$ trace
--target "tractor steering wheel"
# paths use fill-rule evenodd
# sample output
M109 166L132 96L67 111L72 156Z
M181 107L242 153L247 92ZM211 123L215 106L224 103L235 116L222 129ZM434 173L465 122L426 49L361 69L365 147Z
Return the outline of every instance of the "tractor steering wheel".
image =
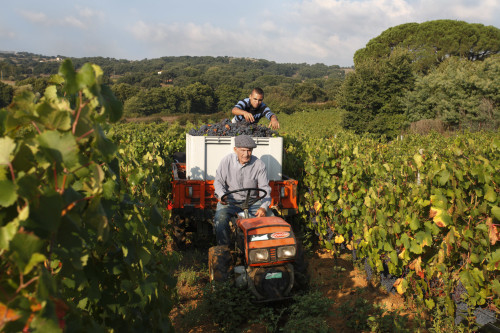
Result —
M259 188L243 188L241 189L234 190L226 193L222 196L220 200L223 201L227 198L227 196L234 193L246 191L247 193L246 198L243 200L235 200L230 203L234 204L242 209L247 209L251 206L258 201L262 199L267 195L267 191L264 190ZM263 192L264 194L261 195L254 198L250 198L250 193L253 191Z

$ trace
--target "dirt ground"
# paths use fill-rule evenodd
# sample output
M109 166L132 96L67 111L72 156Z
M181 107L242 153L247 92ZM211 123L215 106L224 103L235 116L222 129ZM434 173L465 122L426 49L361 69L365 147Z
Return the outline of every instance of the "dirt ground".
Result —
M348 327L344 317L339 312L339 307L343 304L351 302L361 297L374 306L381 306L388 311L405 310L404 300L400 295L387 292L367 281L364 272L353 265L350 255L343 255L337 259L327 250L317 250L308 258L309 264L309 271L311 275L311 286L333 301L331 308L331 314L326 321L332 332L359 332L352 328ZM194 325L189 325L189 316L193 316L196 312L196 308L202 303L203 288L208 282L208 269L206 274L202 273L198 275L197 284L189 285L179 280L178 287L179 304L172 309L170 316L176 332L220 332L219 328L208 317L201 321L193 320ZM260 325L252 324L241 331L254 333L267 332L265 328ZM184 258L193 261L193 256L188 254ZM201 261L203 253L198 253Z

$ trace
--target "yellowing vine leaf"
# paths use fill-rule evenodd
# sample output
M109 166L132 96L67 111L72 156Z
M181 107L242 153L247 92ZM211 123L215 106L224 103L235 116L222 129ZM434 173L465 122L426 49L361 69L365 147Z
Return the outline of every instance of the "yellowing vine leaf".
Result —
M492 223L492 219L490 218L488 218L486 222L486 224L489 228L489 237L490 243L491 245L495 245L496 243L500 238L498 228Z
M318 213L322 206L322 204L318 201L317 200L314 204L314 206L313 206L316 212L317 213Z
M11 155L15 149L16 147L16 143L9 137L4 137L0 138L0 164L4 165L8 165L10 163L11 159Z
M420 255L419 257L410 263L409 268L413 270L415 270L416 274L420 276L422 278L424 278L424 274L422 268L421 269L421 264L422 260Z
M337 235L339 236L335 236L335 242L336 244L340 244L344 242L345 239L344 238L342 235Z
M450 221L450 217L447 212L442 209L434 207L431 207L429 215L431 217L438 227L446 227L448 222Z
M398 293L402 295L403 294L406 292L407 288L407 283L405 279L403 278L398 278L395 282L393 286L395 287Z
M421 155L419 154L415 154L413 157L414 160L417 165L418 168L421 168L423 164L423 159Z

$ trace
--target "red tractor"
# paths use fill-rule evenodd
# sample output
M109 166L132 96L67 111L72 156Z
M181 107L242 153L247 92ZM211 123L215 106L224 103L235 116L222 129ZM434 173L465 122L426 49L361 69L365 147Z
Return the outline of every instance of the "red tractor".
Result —
M224 200L229 194L243 191L247 193L245 200L232 202L244 211L231 222L231 245L212 246L209 250L209 267L210 281L223 282L233 279L236 286L243 288L248 287L256 297L258 301L269 301L282 300L290 297L292 289L299 289L305 287L308 282L307 266L301 246L294 234L290 224L280 217L275 216L267 217L250 217L248 211L250 206L265 196L265 191L257 188L246 188L226 193L220 200ZM258 197L251 198L250 194L255 191L264 193Z

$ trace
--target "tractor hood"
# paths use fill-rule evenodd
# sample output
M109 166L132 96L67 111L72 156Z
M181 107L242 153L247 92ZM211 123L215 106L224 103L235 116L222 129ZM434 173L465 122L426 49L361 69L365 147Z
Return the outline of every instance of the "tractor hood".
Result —
M251 266L275 265L291 261L295 259L296 245L295 237L290 224L281 218L272 216L274 217L260 217L245 219L238 219L237 226L242 230L244 237L244 242L246 261Z

